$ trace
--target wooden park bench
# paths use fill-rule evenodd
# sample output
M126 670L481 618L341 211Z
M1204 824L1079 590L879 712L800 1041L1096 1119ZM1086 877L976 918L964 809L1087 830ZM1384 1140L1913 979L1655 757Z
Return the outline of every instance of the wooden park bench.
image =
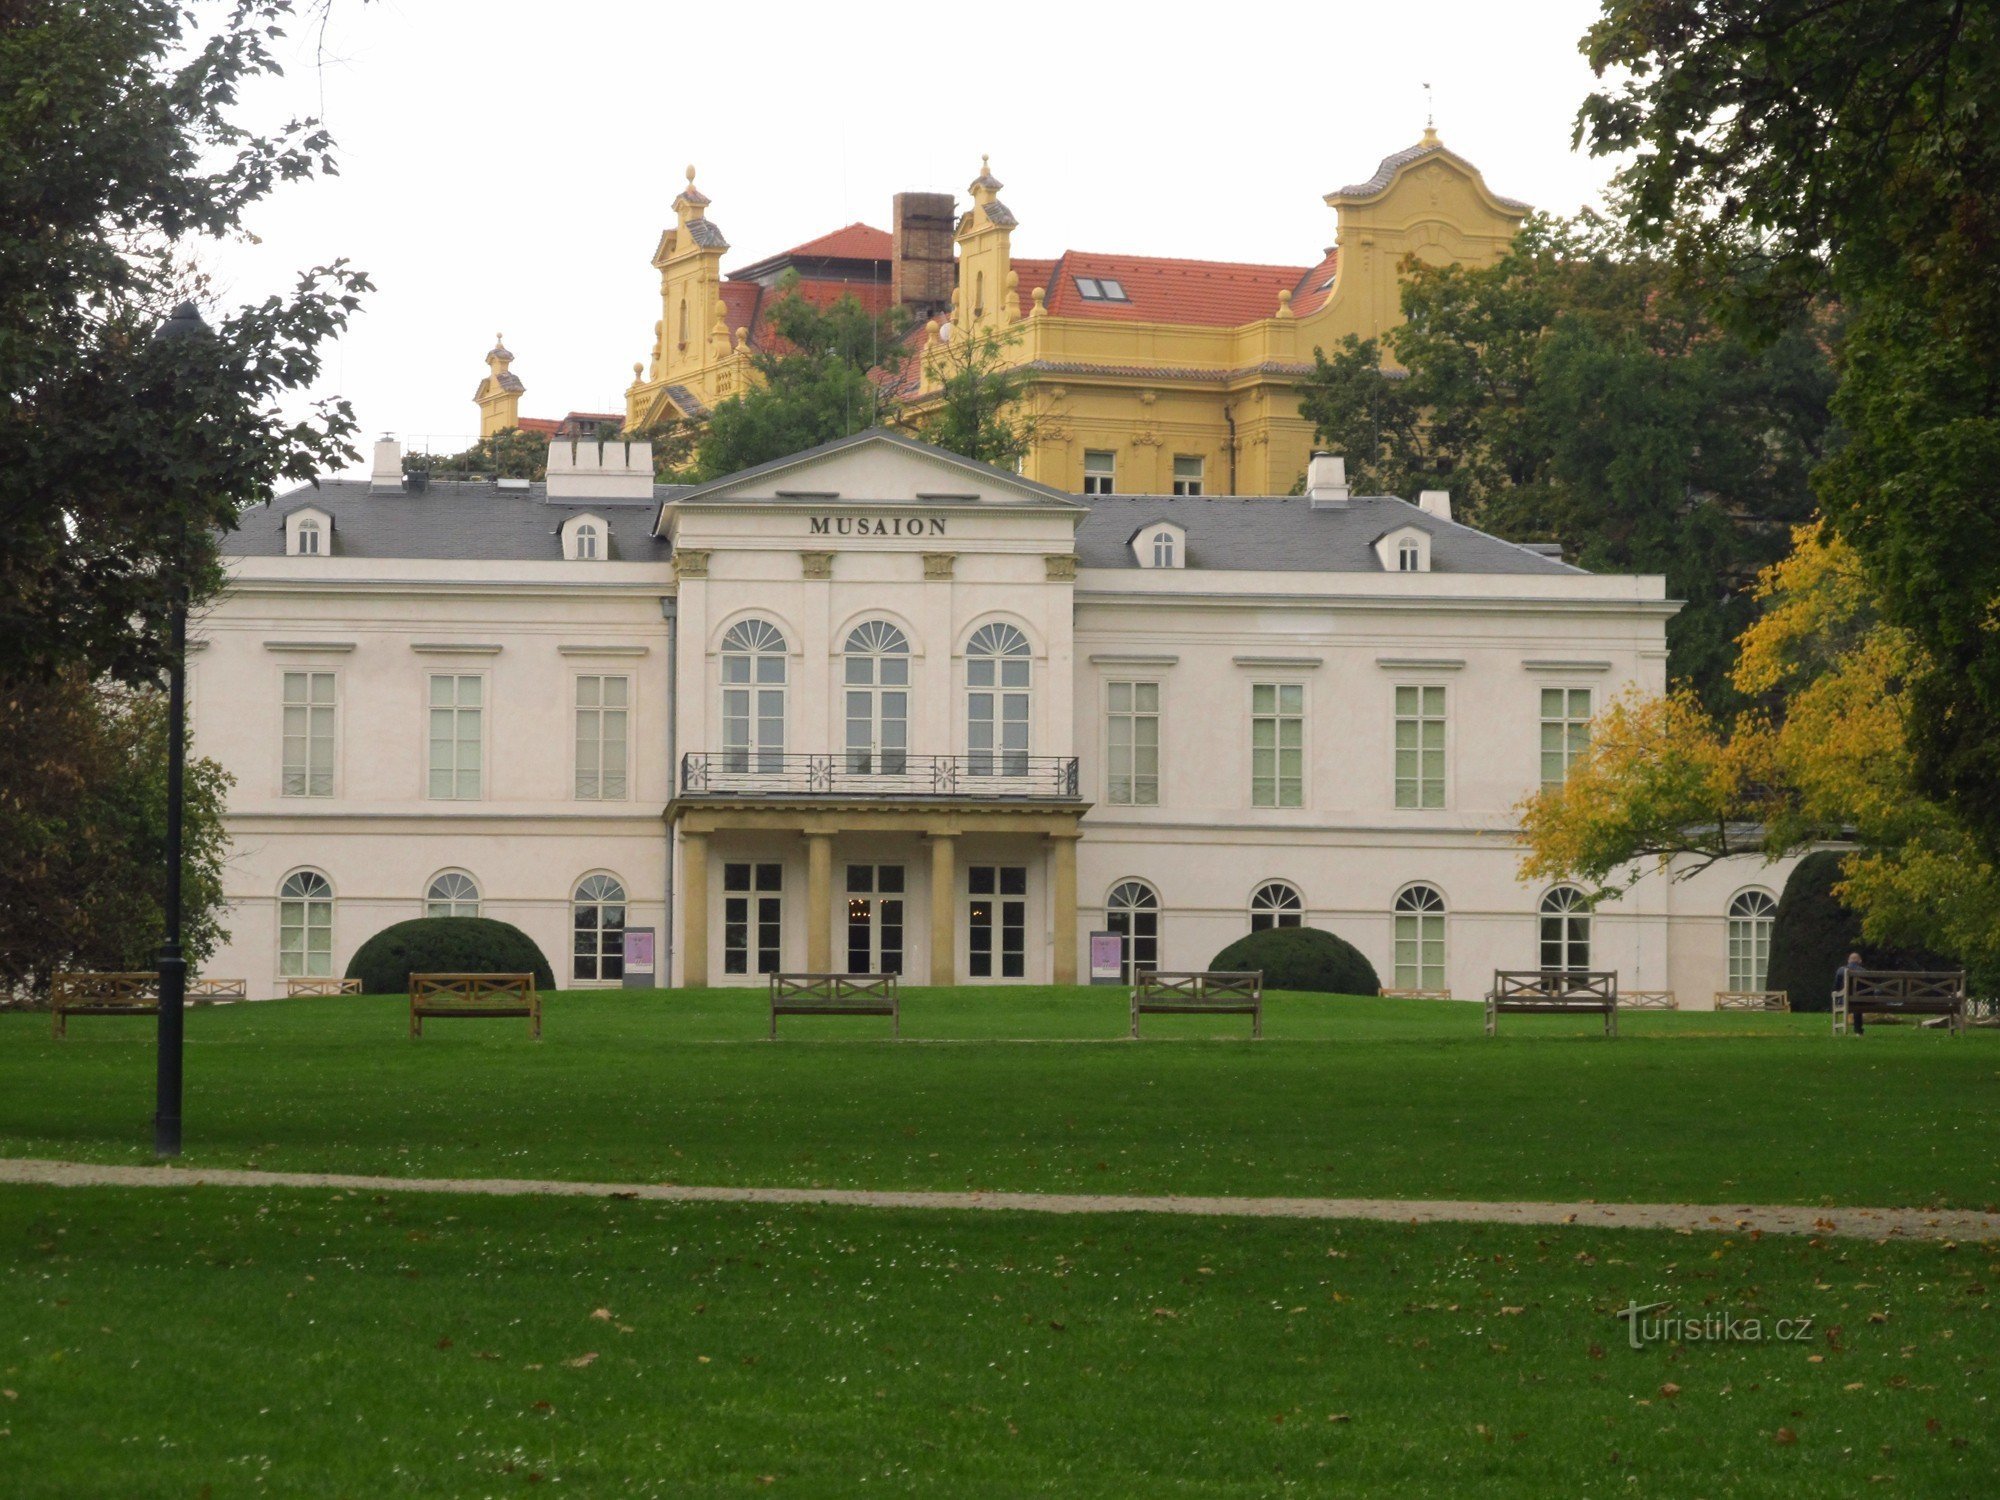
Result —
M291 978L286 981L287 997L324 996L362 993L360 978Z
M66 1038L68 1018L72 1015L121 1016L157 1016L159 1012L157 971L97 972L73 971L53 974L50 991L54 1038Z
M1966 1021L1965 971L1908 971L1859 969L1842 971L1840 985L1833 993L1832 1029L1835 1036L1844 1033L1854 1019L1870 1016L1900 1017L1908 1015L1938 1017L1953 1035L1963 1031Z
M1537 970L1533 971L1495 971L1493 987L1485 997L1485 1033L1490 1037L1497 1034L1497 1017L1501 1014L1530 1014L1551 1015L1602 1014L1606 1037L1617 1037L1618 988L1616 971Z
M1140 1014L1249 1014L1252 1022L1252 1039L1261 1039L1262 971L1237 972L1225 971L1166 972L1151 970L1135 970L1131 996L1131 1038L1140 1037Z
M1420 988L1404 989L1384 988L1377 990L1381 998L1389 998L1423 1000L1451 1000L1452 996L1450 989L1426 989Z
M1714 1009L1719 1010L1740 1010L1790 1012L1789 992L1782 990L1750 990L1746 991L1719 991L1714 993Z
M1618 997L1619 1007L1629 1009L1647 1009L1678 1010L1677 994L1672 990L1622 990Z
M779 1015L887 1015L892 1021L892 1038L901 1037L897 974L848 975L824 973L773 973L769 980L770 1026L769 1039L776 1040Z
M247 998L247 981L243 979L198 979L187 982L186 997L191 1001L239 1000Z
M531 1039L540 1040L542 1028L541 999L533 973L411 973L410 978L410 1037L421 1038L424 1019L525 1017L529 1019Z

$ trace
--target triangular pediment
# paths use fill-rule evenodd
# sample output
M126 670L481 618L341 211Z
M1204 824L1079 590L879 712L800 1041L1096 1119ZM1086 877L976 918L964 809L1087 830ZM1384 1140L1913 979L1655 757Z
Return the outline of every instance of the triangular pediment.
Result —
M1082 510L1082 506L1065 493L997 468L883 429L872 429L681 492L671 503L682 510L703 506L808 503L819 509L836 510L847 505L876 509L889 505L970 505L1015 508Z

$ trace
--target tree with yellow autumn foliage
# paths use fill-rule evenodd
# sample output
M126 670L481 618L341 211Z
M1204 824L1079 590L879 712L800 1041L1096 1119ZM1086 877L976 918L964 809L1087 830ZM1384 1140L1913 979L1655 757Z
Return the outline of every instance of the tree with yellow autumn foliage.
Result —
M1759 576L1762 615L1739 639L1733 678L1738 690L1774 708L1746 711L1723 723L1684 688L1657 697L1632 692L1609 705L1592 725L1592 743L1562 784L1527 797L1519 809L1526 849L1520 869L1524 879L1573 879L1609 895L1655 870L1682 879L1729 855L1758 852L1775 859L1833 839L1851 842L1839 894L1860 915L1870 941L1953 951L1975 970L2000 974L2000 875L1952 810L1916 790L1908 685L1928 667L1915 637L1884 620L1856 552L1818 521L1796 528L1791 554Z

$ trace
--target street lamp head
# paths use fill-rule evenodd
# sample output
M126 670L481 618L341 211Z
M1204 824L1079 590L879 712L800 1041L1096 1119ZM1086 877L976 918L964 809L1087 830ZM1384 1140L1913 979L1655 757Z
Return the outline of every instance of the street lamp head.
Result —
M170 315L157 331L156 338L162 342L182 340L197 334L206 335L211 331L192 301L183 301L175 307Z

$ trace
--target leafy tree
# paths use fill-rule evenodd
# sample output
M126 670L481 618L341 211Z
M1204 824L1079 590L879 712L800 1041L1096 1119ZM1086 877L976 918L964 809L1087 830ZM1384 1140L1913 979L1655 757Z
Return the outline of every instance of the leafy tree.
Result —
M1019 331L987 329L959 336L924 355L940 385L934 403L909 422L916 437L971 459L1004 468L1012 467L1029 452L1039 430L1039 417L1021 409L1028 372L1005 362L1006 350L1019 339Z
M1346 458L1347 481L1354 492L1368 494L1410 494L1412 490L1408 461L1418 452L1422 437L1422 413L1409 394L1408 383L1399 373L1384 373L1381 341L1348 334L1330 355L1316 347L1314 371L1302 385L1301 414L1314 422L1315 439Z
M539 481L546 477L549 438L511 426L478 439L471 447L454 454L405 454L403 461L404 473L426 473L440 478L473 475L494 478L519 478Z
M797 273L787 273L766 326L774 338L752 358L761 383L721 404L711 413L695 466L698 479L713 479L875 426L881 415L881 395L872 373L900 355L901 309L874 315L850 294L823 308L799 295Z
M1667 267L1594 218L1565 222L1536 217L1494 267L1407 265L1403 296L1405 321L1386 335L1384 349L1404 370L1381 372L1376 347L1350 338L1330 356L1320 350L1300 406L1321 439L1347 454L1356 487L1409 495L1424 488L1449 488L1458 514L1513 540L1559 540L1570 559L1595 570L1663 572L1672 595L1688 602L1668 627L1672 672L1714 707L1730 706L1729 643L1751 619L1750 585L1758 568L1781 554L1787 529L1813 509L1806 474L1826 445L1831 379L1817 320L1802 317L1769 347L1755 347L1716 328L1694 297L1676 291Z
M44 993L52 971L70 967L116 970L150 969L164 921L167 712L163 693L90 682L79 669L70 668L0 689L7 732L0 735L0 957L0 992ZM213 761L189 757L186 768L183 883L183 949L196 969L221 941L222 868L227 842L222 820L230 777Z
M1815 479L1827 515L1858 556L1888 617L1913 635L1924 651L1909 687L1911 742L1920 785L1950 802L1989 855L2000 853L2000 633L1992 630L1992 601L2000 595L2000 510L1991 503L1992 474L2000 470L2000 392L1991 352L2000 345L2000 279L1992 273L2000 212L2000 11L1955 0L1766 0L1751 8L1682 0L1609 0L1583 45L1599 75L1618 79L1584 103L1577 132L1596 154L1630 155L1621 176L1627 222L1649 244L1657 244L1729 324L1768 337L1817 300L1833 297L1848 311L1834 409L1849 439Z
M281 414L281 400L318 379L323 344L342 329L369 282L341 260L303 273L289 292L215 316L212 335L162 345L152 335L173 303L208 291L188 261L204 241L245 236L244 215L280 183L333 171L330 137L311 120L296 121L270 137L255 135L230 118L241 91L277 69L272 48L291 9L286 0L193 4L162 0L82 6L60 0L18 0L0 12L0 684L45 679L72 665L134 684L152 680L164 663L167 615L184 583L198 600L220 586L216 538L281 481L299 481L352 458L353 418L344 400L322 400L298 421Z
M1912 685L1926 667L1917 637L1886 619L1857 553L1822 523L1799 529L1791 556L1766 571L1757 588L1764 611L1742 638L1733 676L1743 695L1780 706L1776 715L1759 708L1720 719L1684 689L1659 699L1633 695L1612 705L1593 723L1591 744L1562 787L1545 789L1523 802L1524 878L1578 878L1604 891L1621 889L1669 861L1682 878L1727 855L1759 851L1774 858L1837 840L1848 843L1838 893L1859 915L1862 936L1871 944L1959 953L1974 971L2000 982L2000 872L1952 805L1917 791L1908 721Z

